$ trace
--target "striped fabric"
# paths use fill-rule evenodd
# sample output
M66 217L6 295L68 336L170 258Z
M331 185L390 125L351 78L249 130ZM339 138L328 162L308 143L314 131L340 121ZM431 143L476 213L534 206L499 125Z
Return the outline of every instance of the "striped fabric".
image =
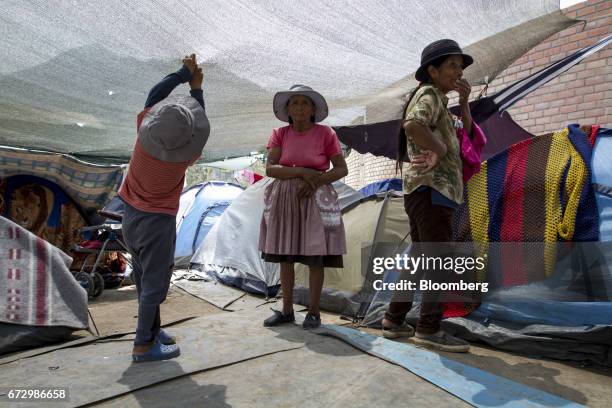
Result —
M118 193L121 198L133 207L144 212L165 214L176 216L179 206L180 196L184 184L185 172L190 163L173 163L160 161L147 154L137 140L132 156L127 176Z
M492 287L506 287L524 284L544 279L552 274L557 254L555 245L534 245L492 246L493 242L519 242L552 243L563 241L599 241L599 217L591 180L591 157L594 140L593 131L583 133L576 124L561 131L521 141L483 163L480 173L476 174L467 184L464 191L465 201L456 211L453 226L455 241L483 243L477 256L487 253L488 267L476 277L480 281L487 280ZM477 305L453 302L445 304L445 318L468 315ZM528 273L524 265L530 265Z
M115 165L99 165L88 163L70 156L61 154L0 146L0 178L5 179L11 176L20 175L28 175L35 176L52 181L64 189L68 195L78 203L80 207L87 211L100 209L113 195L122 179L122 167Z
M465 189L465 203L458 209L454 222L454 236L456 241L471 241L483 243L496 242L537 242L554 243L560 241L598 241L598 215L590 180L590 150L592 145L588 137L575 125L561 131L519 142L484 163L481 171L470 180ZM556 256L551 245L544 257L531 253L528 247L523 248L524 253L513 251L507 254L490 254L490 262L499 262L501 275L493 280L503 286L512 286L544 278L552 273ZM538 276L528 276L516 258L530 263L541 262L543 268L529 268L542 271Z
M73 277L68 268L71 259L62 251L6 218L0 217L0 323L6 323L33 326L65 326L83 330L88 326L87 303L87 294Z
M179 208L180 195L184 185L185 171L192 162L171 163L158 160L147 153L137 140L130 162L128 173L118 193L121 198L133 207L145 212L166 214L176 216ZM145 115L150 109L146 109L138 115L137 125L138 130Z

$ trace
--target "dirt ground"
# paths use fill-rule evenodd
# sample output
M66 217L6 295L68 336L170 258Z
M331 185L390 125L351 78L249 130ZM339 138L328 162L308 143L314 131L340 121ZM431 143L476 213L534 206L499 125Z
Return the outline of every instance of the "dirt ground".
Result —
M473 343L469 354L439 353L444 356L550 393L590 407L608 407L612 397L612 372L609 368L551 360L538 359L507 353ZM136 323L137 305L135 287L130 286L115 290L106 290L100 298L90 301L90 310L101 335L135 330ZM228 313L172 285L167 298L162 305L162 324L187 318L222 313ZM323 323L350 325L332 314L322 314ZM380 335L379 330L363 329L371 334Z

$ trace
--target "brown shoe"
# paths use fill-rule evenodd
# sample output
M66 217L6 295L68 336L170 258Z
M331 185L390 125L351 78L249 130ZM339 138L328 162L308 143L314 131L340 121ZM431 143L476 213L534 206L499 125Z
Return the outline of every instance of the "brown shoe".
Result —
M470 347L468 342L446 333L442 331L435 334L422 334L418 333L413 337L412 342L415 344L443 351L452 352L468 352Z
M408 338L414 336L415 332L414 328L406 323L392 327L386 327L382 324L382 331L383 337L390 339Z

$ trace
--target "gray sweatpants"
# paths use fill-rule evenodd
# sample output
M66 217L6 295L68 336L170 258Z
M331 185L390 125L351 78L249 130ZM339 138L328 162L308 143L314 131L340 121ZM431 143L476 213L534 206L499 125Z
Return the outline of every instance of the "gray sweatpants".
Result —
M152 341L160 330L160 304L165 300L169 287L174 261L174 257L176 233L176 218L169 215L144 212L134 208L126 203L122 224L123 235L132 257L133 272L132 276L137 289L139 306L138 311L138 321L134 345L142 345Z

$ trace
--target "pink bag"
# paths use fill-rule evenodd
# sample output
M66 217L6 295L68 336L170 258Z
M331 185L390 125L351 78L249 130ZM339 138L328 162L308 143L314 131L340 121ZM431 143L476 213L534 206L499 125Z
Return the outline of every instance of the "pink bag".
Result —
M472 176L480 171L481 165L481 153L483 148L487 141L486 137L480 127L473 121L472 126L473 137L471 141L467 131L463 128L456 129L457 137L458 137L463 165L463 180L465 184Z

